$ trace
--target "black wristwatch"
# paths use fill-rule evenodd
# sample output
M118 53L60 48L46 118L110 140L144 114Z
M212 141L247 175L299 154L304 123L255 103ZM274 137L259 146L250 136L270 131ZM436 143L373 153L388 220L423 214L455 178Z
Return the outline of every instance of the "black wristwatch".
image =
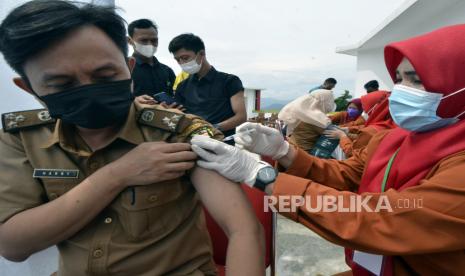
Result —
M257 174L255 182L254 187L260 190L264 191L267 186L275 181L277 177L277 173L275 169L271 166L267 164L268 165L264 167L259 170Z

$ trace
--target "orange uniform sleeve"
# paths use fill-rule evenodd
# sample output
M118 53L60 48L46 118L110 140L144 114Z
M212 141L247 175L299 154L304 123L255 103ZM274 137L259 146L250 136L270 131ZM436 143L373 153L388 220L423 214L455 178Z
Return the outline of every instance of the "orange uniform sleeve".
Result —
M325 183L329 186L339 190L356 190L360 181L364 166L364 162L366 155L366 150L355 151L353 157L342 161L331 159L320 159L310 155L306 152L300 149L296 149L297 153L296 157L293 163L285 172L286 174L314 180L321 183Z
M346 156L347 157L348 157L352 156L353 146L353 142L349 137L345 136L341 138L340 137L339 145Z
M374 128L370 127L365 127L359 131L355 136L357 137L353 140L346 136L341 138L339 144L341 148L345 154L347 158L351 157L353 155L353 151L356 150L360 149L366 146L367 146L371 139L377 132L378 131Z
M366 193L359 195L349 191L340 191L336 189L350 186L361 175L359 164L354 159L363 158L363 154L355 152L355 156L347 162L319 161L315 158L304 156L300 152L297 161L306 161L307 164L295 165L288 171L297 175L280 174L275 183L273 191L274 196L300 195L305 197L305 203L310 202L313 209L318 196L329 196L335 198L337 204L348 207L352 200L363 202L365 207L345 212L326 212L310 209L305 204L296 209L281 214L308 227L326 239L342 246L376 254L389 255L406 255L451 252L465 249L465 190L463 184L465 177L465 151L440 161L418 185L401 191L391 189L381 193ZM378 206L384 206L380 212L375 212ZM297 169L301 169L302 173L297 173ZM390 210L385 209L389 206Z
M354 121L352 121L347 123L341 126L344 127L355 127L359 126L364 127L365 123L364 117L360 116Z
M342 123L343 123L345 116L346 112L342 111L338 112L337 112L329 116L329 117L333 124L338 125Z

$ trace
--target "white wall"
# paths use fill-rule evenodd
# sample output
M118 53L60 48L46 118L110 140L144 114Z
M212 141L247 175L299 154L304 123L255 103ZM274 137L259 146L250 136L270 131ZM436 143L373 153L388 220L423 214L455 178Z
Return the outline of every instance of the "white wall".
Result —
M380 89L385 90L390 90L393 84L385 66L383 48L378 48L359 52L357 60L357 73L356 78L355 97L359 97L367 93L363 86L367 82L374 79L378 80L380 85Z
M357 62L356 96L366 93L362 85L372 79L377 79L380 83L380 88L390 90L393 84L386 69L384 61L384 46L392 42L406 39L410 37L429 32L438 28L450 25L465 23L465 1L457 0L418 0L408 9L365 43L362 47L358 49Z
M255 91L256 90L252 89L245 88L244 93L246 110L247 112L247 118L251 118L257 115L254 113L253 112L255 108Z

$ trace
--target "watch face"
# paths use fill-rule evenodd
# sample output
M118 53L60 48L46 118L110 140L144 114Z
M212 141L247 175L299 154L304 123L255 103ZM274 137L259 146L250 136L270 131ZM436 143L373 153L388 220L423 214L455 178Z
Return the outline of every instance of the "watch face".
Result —
M273 167L265 167L258 172L258 177L262 182L267 183L274 181L276 177L276 173Z

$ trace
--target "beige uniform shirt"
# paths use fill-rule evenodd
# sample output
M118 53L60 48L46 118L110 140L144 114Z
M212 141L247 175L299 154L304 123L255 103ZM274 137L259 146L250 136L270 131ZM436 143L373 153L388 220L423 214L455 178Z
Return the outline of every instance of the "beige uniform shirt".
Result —
M296 145L300 148L306 151L310 151L313 147L315 143L322 134L325 129L307 123L301 122L294 130L289 139L292 143Z
M211 244L198 196L188 177L188 175L178 179L145 186L133 186L126 189L90 223L75 235L57 245L60 253L59 270L57 275L194 275L215 275L215 267L212 261ZM2 117L5 132L0 134L0 224L19 212L44 204L64 194L100 168L117 159L141 143L148 141L186 142L195 134L207 133L218 138L222 134L214 130L211 125L196 117L165 109L158 106L142 107L133 105L126 121L113 142L105 148L93 152L76 132L74 127L52 119L45 110L28 111L5 114Z

